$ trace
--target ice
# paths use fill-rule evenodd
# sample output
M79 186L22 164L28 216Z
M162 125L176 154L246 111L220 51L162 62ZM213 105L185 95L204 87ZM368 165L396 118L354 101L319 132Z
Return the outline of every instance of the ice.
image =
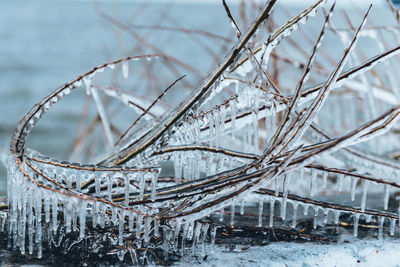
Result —
M355 199L356 186L358 181L358 178L352 177L351 180L351 201L354 201Z
M271 84L261 78L240 82L236 79L253 78L264 75L257 64L261 53L265 56L263 65L266 69L269 55L282 39L288 36L310 17L322 3L318 3L266 39L260 41L263 45L259 53L247 53L248 60L236 71L232 66L218 74L211 83L191 95L188 102L158 121L158 115L148 119L150 125L155 125L151 132L142 132L135 140L132 131L122 145L113 149L111 158L104 157L105 165L114 167L54 162L33 162L33 166L49 176L49 180L27 169L33 180L29 181L19 172L10 174L8 191L10 204L9 231L15 240L13 245L25 252L25 233L27 237L29 254L37 251L41 258L41 244L45 238L50 239L43 230L47 225L53 234L65 227L65 233L79 231L79 239L85 239L86 220L92 221L93 227L118 228L118 240L114 240L120 247L125 245L125 235L134 234L137 247L147 249L153 236L159 236L159 226L163 232L163 241L156 245L164 248L166 259L170 253L178 252L179 241L190 240L194 251L200 247L203 255L204 244L210 225L196 220L205 218L219 210L220 220L224 219L224 207L230 209L230 225L239 222L238 217L244 214L245 201L250 206L258 203L258 226L263 226L264 196L253 197L257 189L275 190L275 195L269 197L269 227L273 227L275 202L280 202L280 214L283 221L287 218L287 202L293 206L292 227L296 227L298 205L302 206L304 214L313 211L314 229L322 222L318 221L323 212L323 223L327 224L329 212L334 213L334 219L337 224L341 211L354 217L354 235L357 235L360 212L365 212L369 180L362 181L361 211L352 212L331 206L327 208L312 200L331 196L331 187L323 191L319 190L318 174L321 173L323 189L327 186L328 172L296 162L297 158L306 155L312 147L313 136L307 131L311 123L318 130L326 118L319 111L329 93L341 84L336 82L348 56L343 57L343 64L338 64L323 87L296 103L295 111L307 110L294 127L299 133L290 132L285 142L291 140L281 154L275 154L257 165L249 165L254 159L253 154L259 154L265 148L282 117L281 111L288 108L287 102L291 97L288 90L281 95L272 92ZM391 173L390 177L398 176L399 171L384 160L378 161L350 155L354 151L346 148L328 156L331 150L312 157L309 162L324 165L334 162L334 168L355 169L364 173L381 173L380 167L385 168L384 174ZM36 160L26 158L24 139L40 118L56 103L73 89L74 84L53 95L36 107L37 111L29 113L29 118L14 139L15 159L30 162ZM105 108L99 96L98 89L92 86L92 75L81 78L95 102L108 144L113 145L113 136ZM175 184L165 177L158 179L158 172L145 172L132 173L125 167L158 165L166 160L173 160ZM291 187L291 194L308 193L301 187L310 179L309 187L311 200L294 201L289 192L289 187L292 171L300 168L299 176ZM125 154L119 154L122 147L127 154L139 148L139 153L125 164L114 160ZM239 182L234 179L263 170L271 170L277 174L264 177L247 177ZM297 154L293 163L286 158L298 141L305 149ZM233 82L237 97L228 99L220 92ZM364 131L340 147L346 147L376 135L366 136ZM354 113L366 98L350 86L345 89L359 97ZM355 72L343 73L343 81L362 74L361 69L351 69ZM122 74L126 79L129 75L128 58L121 61ZM351 177L351 200L355 199L358 178ZM388 209L390 187L385 184L384 209ZM159 216L164 208L172 214L179 213L178 219ZM336 181L339 193L345 186L343 182L344 174L339 174ZM129 205L140 199L145 203L131 207L140 210L140 215L128 209ZM200 151L205 145L209 150L227 148L223 153L239 154L227 156L217 151ZM335 135L333 140L322 139L319 143L320 147L341 139ZM182 149L168 154L154 156L166 148ZM383 236L384 216L379 219L379 239ZM212 226L210 231L211 243L215 244L216 226ZM390 234L394 235L396 219L391 219ZM229 185L215 193L213 186ZM120 94L120 99L129 102L128 94ZM352 147L371 149L372 144L364 145ZM125 250L119 250L117 255L123 260ZM375 65L382 58L376 58L367 64ZM339 125L343 124L342 118L332 118ZM235 206L240 204L240 215L235 213ZM313 103L308 108L302 105L313 99ZM257 86L265 86L266 92L261 93ZM375 101L374 89L368 98ZM311 171L304 177L304 166ZM361 77L361 85L365 87L367 81ZM227 101L215 106L213 101ZM200 146L194 149L183 147L194 145ZM354 117L353 123L365 118ZM265 133L261 126L265 117ZM340 88L339 95L348 93ZM209 105L205 105L206 100L213 98ZM169 128L164 132L158 131L163 127ZM185 252L185 246L181 245L181 253ZM266 103L260 108L260 99ZM109 90L107 94L119 95ZM242 194L242 187L249 191ZM92 74L105 70L100 68ZM115 64L108 64L112 70ZM366 215L367 221L373 216ZM347 156L353 159L342 160ZM349 119L345 123L352 124ZM383 104L377 104L380 109Z
M235 208L235 204L233 203L231 204L230 219L230 225L233 226L234 224Z
M240 203L240 215L243 215L244 214L245 202L243 198Z
M269 198L270 206L269 223L269 227L273 227L274 215L274 209L275 201L275 197L271 196Z
M334 222L335 224L339 224L340 211L336 210L334 212Z
M328 172L323 172L322 181L322 185L323 189L325 189L327 185Z
M136 238L138 247L140 245L141 245L140 239L141 241L142 224L144 216L142 214L138 214L136 218Z
M317 174L318 176L318 171L314 169L311 169L310 186L310 196L314 196L315 192L316 180Z
M362 186L362 190L361 207L361 211L365 211L366 206L367 196L369 181L367 180L363 180Z
M258 226L261 227L262 225L263 209L263 205L264 199L263 197L259 197L258 206Z
M114 140L109 120L106 111L98 93L98 91L96 88L92 87L89 85L93 99L94 100L96 104L97 110L101 119L102 124L105 134L106 140L109 146L111 146L114 144Z
M125 60L125 61L122 62L122 70L123 76L125 79L128 78L129 74L129 62Z
M385 217L381 216L379 217L378 218L379 223L378 234L378 239L381 240L382 240L383 236L383 229Z
M296 202L292 202L293 210L293 215L291 227L294 228L296 227L297 223L297 209L299 205L300 204Z
M314 210L313 223L313 228L314 230L317 229L318 224L318 220L317 222L319 213L319 208L314 209L313 206L311 206Z
M86 94L89 95L90 95L92 90L91 91L92 83L92 77L90 76L88 77L84 77L83 79L86 89Z
M85 234L85 232L86 217L87 203L85 201L81 201L80 207L79 210L79 218L80 232L79 236L80 238L84 238Z
M281 214L282 220L285 220L286 218L287 202L287 198L289 190L289 186L291 178L291 174L289 173L284 176L283 187L283 194L281 206Z
M390 221L390 236L393 236L395 232L396 220L397 219L391 218Z
M222 222L224 217L224 208L222 208L219 212L220 216L219 221Z
M358 233L359 219L360 215L359 213L355 213L354 215L353 213L354 222L353 233L354 237L357 237Z
M384 210L387 210L388 209L388 205L390 193L390 186L387 184L385 184L384 187Z
M343 180L345 176L343 175L345 174L338 174L338 191L341 192L342 192L343 188Z

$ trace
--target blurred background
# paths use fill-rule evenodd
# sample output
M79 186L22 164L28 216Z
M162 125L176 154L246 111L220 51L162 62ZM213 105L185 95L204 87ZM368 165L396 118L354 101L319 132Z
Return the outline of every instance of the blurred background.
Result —
M138 62L131 66L132 78L124 83L127 90L135 91L145 98L153 99L165 88L181 75L187 75L183 82L179 83L163 101L172 106L181 101L225 54L235 41L235 37L224 9L220 1L166 1L117 1L75 0L39 1L1 0L0 5L0 145L3 164L0 167L0 196L6 193L6 169L5 162L11 134L18 121L35 103L63 84L86 72L95 66L123 57L153 53L162 54L171 60L167 62L144 63ZM67 97L62 105L58 105L41 120L29 138L30 147L34 148L44 154L59 158L67 157L66 153L73 143L78 129L78 124L87 100L84 90ZM257 14L261 1L227 1L243 32ZM282 11L276 20L283 22L314 1L282 0L280 7ZM354 1L338 0L338 6L348 14L351 19L357 19L370 1ZM392 14L383 16L384 1L372 0L375 7L370 18L378 24L395 23ZM121 78L120 69L115 69L110 75L111 85L116 85ZM128 115L126 125L133 121ZM291 53L298 53L295 48Z

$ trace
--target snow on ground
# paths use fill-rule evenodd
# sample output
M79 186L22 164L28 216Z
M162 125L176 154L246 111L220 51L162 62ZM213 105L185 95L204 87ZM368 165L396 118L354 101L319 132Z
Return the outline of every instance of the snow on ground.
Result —
M294 267L299 266L303 267L310 266L344 266L348 267L355 266L359 267L366 266L370 267L379 266L400 266L400 240L394 239L390 239L378 240L373 238L361 240L348 237L337 244L294 243L284 242L273 243L269 245L261 247L250 247L246 250L238 252L232 251L227 251L226 247L218 246L208 256L206 260L196 259L193 257L185 257L174 266L186 266L191 265L200 266L261 266L272 267L289 266Z

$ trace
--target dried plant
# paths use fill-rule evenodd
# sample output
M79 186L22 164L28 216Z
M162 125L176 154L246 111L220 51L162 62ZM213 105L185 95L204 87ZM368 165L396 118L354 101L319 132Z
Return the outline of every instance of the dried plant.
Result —
M304 60L285 52L288 47L301 52L298 41L291 39L291 34L306 26L306 21L325 5L327 1L319 0L279 27L274 24L272 12L277 0L269 0L246 32L242 32L225 2L223 4L238 40L224 58L178 107L167 111L161 100L184 76L175 81L153 102L122 89L97 84L94 77L119 65L125 79L129 77L129 67L134 60L159 59L169 66L175 64L191 72L196 70L159 50L157 54L123 58L97 67L65 84L40 102L20 121L12 139L8 164L8 182L9 204L7 227L15 245L23 253L42 255L42 243L53 249L63 246L59 242L80 242L93 254L116 254L123 260L127 252L133 264L166 263L171 255L182 255L188 252L205 253L214 244L218 229L255 227L259 229L273 228L277 224L290 235L316 240L325 240L313 232L307 234L297 230L298 219L313 220L313 229L352 223L356 237L361 219L364 226L377 229L378 239L387 233L397 236L399 218L398 205L395 200L400 185L397 181L400 172L394 140L398 137L399 94L396 74L390 71L400 50L400 46L386 49L387 44L377 35L388 30L399 38L398 26L384 27L365 26L371 5L357 27L338 29L330 22L336 3L326 8L318 35ZM100 122L104 135L106 152L97 157L97 164L80 164L52 159L26 147L26 138L38 121L62 98L84 86L96 105L97 111L95 118L76 140L72 154L84 154L95 135L95 129ZM115 99L137 112L137 119L123 132L119 131L110 118L107 102ZM323 36L331 34L346 46L337 63L325 50ZM381 51L369 59L356 46L361 35L371 39ZM172 177L160 176L161 170L173 163L174 173ZM118 27L130 29L103 13L105 18ZM138 35L132 35L144 45L151 45ZM384 69L373 68L378 64L386 64ZM379 204L374 201L377 197L383 199ZM101 95L108 96L107 101L102 101ZM335 61L334 67L326 63Z

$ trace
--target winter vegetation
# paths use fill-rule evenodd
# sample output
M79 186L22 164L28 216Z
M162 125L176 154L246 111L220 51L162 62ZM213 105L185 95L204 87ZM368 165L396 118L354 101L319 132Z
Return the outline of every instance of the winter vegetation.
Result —
M143 46L151 47L154 53L126 57L100 65L64 84L33 107L20 121L12 137L8 159L8 204L1 208L1 229L8 232L10 246L15 252L38 258L49 258L51 254L75 255L77 263L120 262L127 264L169 264L194 255L202 261L220 244L230 244L237 247L243 244L261 245L274 240L322 242L330 246L346 233L383 239L399 237L400 209L398 198L400 169L398 139L399 133L400 95L398 71L400 47L400 12L390 1L386 1L387 16L393 16L397 24L381 26L369 23L369 16L375 6L363 7L358 18L349 18L345 12L335 12L335 1L316 0L298 14L283 22L275 18L275 13L283 12L278 0L270 0L250 7L258 14L247 29L239 26L246 18L245 9L240 18L235 18L227 2L221 1L235 35L235 41L206 31L158 26L142 26L155 30L180 31L192 36L200 35L222 40L230 49L223 50L225 55L179 105L171 107L163 100L178 85L187 86L183 72L199 74L196 69L154 47L138 34L112 16L101 14L104 20L131 35ZM88 99L83 109L77 136L66 161L45 155L29 147L28 136L39 121L66 97L83 91L82 97ZM152 63L164 66L175 78L154 100L122 87L117 87L108 81L114 74L126 84L142 79L154 81L158 71ZM147 65L147 76L133 77L139 65ZM117 117L130 119L130 125L121 126ZM368 49L358 43L368 44Z

